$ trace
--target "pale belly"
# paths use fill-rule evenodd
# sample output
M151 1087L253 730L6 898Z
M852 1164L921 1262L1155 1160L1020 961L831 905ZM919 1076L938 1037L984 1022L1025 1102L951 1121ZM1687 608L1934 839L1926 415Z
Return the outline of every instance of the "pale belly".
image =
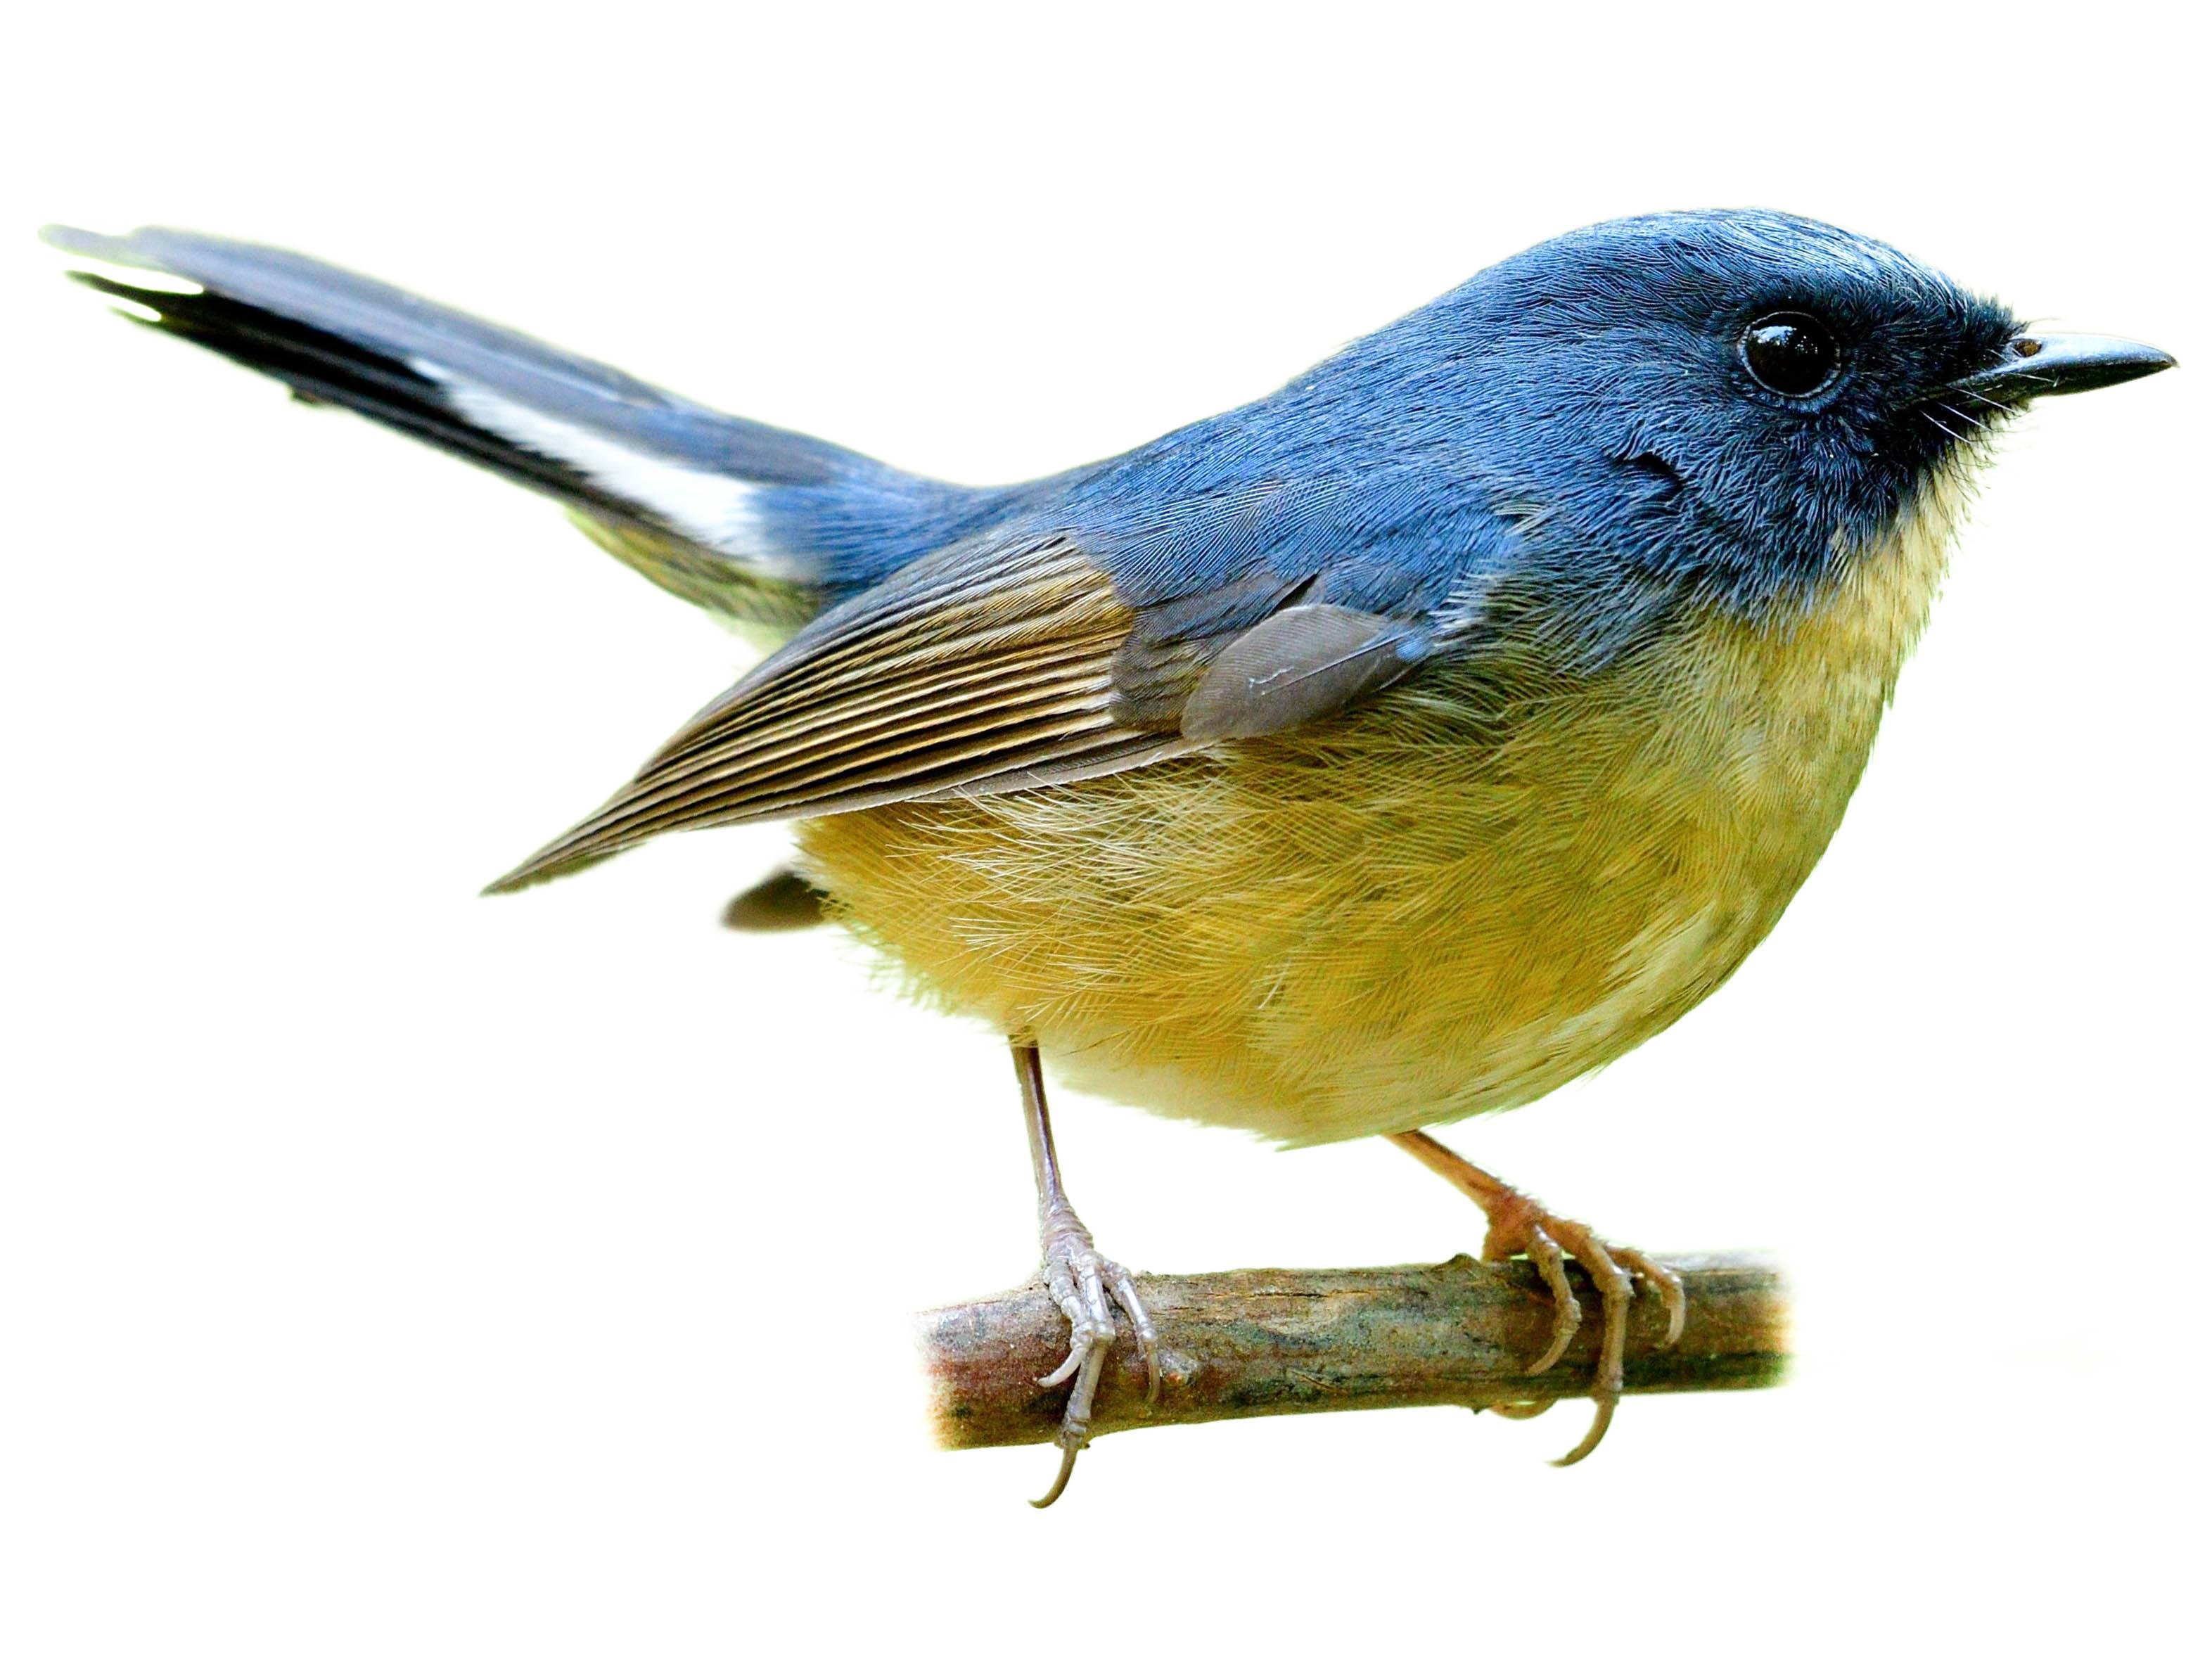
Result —
M1500 720L1443 675L1314 731L1053 789L977 800L906 805L806 823L802 853L844 917L935 1001L1036 1039L1057 1073L1076 1086L1150 1109L1306 1143L1403 1129L1522 1103L1620 1054L1670 1024L1717 987L1777 921L1836 830L1941 569L1940 539L1904 536L1787 629L1711 621L1568 696Z

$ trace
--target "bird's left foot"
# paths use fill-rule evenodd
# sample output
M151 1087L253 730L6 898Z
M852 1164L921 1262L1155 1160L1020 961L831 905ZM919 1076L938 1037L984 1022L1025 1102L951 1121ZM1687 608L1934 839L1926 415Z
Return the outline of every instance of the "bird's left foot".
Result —
M1679 1275L1638 1250L1608 1243L1583 1224L1557 1215L1419 1131L1394 1134L1390 1138L1475 1200L1489 1219L1483 1259L1499 1262L1523 1254L1536 1266L1554 1300L1550 1344L1525 1372L1532 1376L1545 1372L1564 1355L1581 1322L1581 1307L1564 1268L1569 1255L1583 1266L1600 1291L1604 1322L1599 1361L1590 1393L1597 1408L1590 1427L1578 1444L1555 1462L1563 1468L1580 1462L1597 1448L1608 1429L1624 1388L1628 1315L1638 1278L1658 1293L1668 1320L1662 1346L1671 1346L1680 1337L1686 1316L1686 1299ZM1496 1407L1501 1415L1522 1419L1540 1414L1545 1404Z
M1066 1491L1077 1454L1088 1443L1096 1391L1115 1341L1115 1327L1109 1300L1128 1318L1147 1370L1147 1403L1158 1401L1160 1377L1158 1334L1127 1270L1098 1252L1086 1227L1065 1200L1048 1206L1042 1219L1042 1274L1048 1291L1071 1326L1070 1351L1060 1367L1037 1382L1044 1388L1073 1382L1055 1444L1061 1448L1061 1462L1050 1489L1033 1505L1048 1507Z

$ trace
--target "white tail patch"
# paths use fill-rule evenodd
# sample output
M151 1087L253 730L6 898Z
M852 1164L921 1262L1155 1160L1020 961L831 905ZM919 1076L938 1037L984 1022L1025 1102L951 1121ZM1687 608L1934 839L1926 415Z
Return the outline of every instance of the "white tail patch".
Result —
M77 265L100 277L125 283L144 292L186 297L198 296L208 291L203 283L150 266L112 257L95 249L125 240L87 233L64 233L51 227L40 233L43 240L70 254ZM81 244L76 238L89 238Z
M738 560L763 578L805 583L815 574L811 566L777 546L754 499L764 487L682 465L459 379L435 362L416 358L409 367L441 386L445 401L467 422L523 447L573 467L606 491L645 507L689 539Z

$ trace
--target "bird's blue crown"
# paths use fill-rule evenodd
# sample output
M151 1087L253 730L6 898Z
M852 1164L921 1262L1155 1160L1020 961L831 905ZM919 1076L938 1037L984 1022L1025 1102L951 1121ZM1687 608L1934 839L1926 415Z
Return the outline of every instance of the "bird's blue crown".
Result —
M1567 234L1512 258L1311 369L1274 394L1050 484L1048 513L1094 547L1126 592L1192 584L1194 562L1231 573L1268 545L1335 544L1327 598L1403 613L1446 605L1452 592L1496 577L1540 588L1601 656L1655 612L1692 595L1753 614L1810 591L1893 520L1920 487L2006 410L1932 394L1997 357L2018 329L2012 313L1884 244L1802 217L1759 210L1656 214Z

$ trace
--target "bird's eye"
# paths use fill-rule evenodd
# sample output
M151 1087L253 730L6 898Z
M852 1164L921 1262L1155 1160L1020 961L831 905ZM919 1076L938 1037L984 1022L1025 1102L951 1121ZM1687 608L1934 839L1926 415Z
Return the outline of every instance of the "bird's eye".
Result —
M1739 351L1746 368L1760 385L1777 393L1795 398L1808 397L1823 389L1836 377L1842 353L1833 336L1818 319L1802 313L1775 313L1752 322L1741 338Z

